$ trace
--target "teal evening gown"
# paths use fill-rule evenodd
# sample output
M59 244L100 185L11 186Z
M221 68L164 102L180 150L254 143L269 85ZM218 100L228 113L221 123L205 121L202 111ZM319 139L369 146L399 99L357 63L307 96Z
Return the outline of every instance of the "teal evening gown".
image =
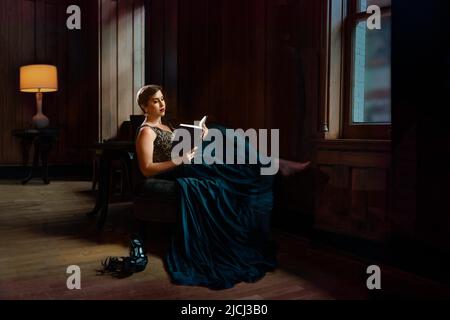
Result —
M274 202L273 193L274 176L261 175L260 170L263 166L257 154L258 164L250 164L183 164L170 171L154 177L176 180L180 194L180 215L165 258L165 264L172 281L177 284L206 286L212 289L222 289L229 288L240 282L254 282L263 277L265 273L276 269L276 243L271 239L270 221ZM170 160L170 132L153 127L157 135L154 145L154 162ZM246 154L256 152L246 139L239 137L232 142L236 155L238 146L245 145ZM210 129L215 128L220 130L225 141L225 127L217 125L210 125ZM203 141L203 149L212 142Z

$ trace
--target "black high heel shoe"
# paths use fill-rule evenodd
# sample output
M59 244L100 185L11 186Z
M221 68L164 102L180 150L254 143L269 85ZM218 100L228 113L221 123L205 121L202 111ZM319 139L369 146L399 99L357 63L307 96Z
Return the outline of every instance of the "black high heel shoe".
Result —
M136 236L131 240L130 247L130 257L132 261L131 263L134 265L134 272L141 272L145 269L148 262L148 259L145 253L143 242L138 236Z
M109 273L116 277L126 277L131 275L135 273L144 271L148 262L148 259L145 253L142 240L138 236L134 236L130 242L130 257L109 257L102 262L102 269L97 271L102 274Z

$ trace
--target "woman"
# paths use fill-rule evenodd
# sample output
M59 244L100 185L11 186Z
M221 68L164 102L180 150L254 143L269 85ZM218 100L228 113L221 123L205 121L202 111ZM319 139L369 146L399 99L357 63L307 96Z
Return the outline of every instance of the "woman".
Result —
M263 277L266 272L276 268L275 247L274 243L270 238L270 216L273 205L273 176L260 175L261 164L236 165L224 164L190 164L197 151L196 147L177 159L171 159L172 137L172 128L162 123L162 119L167 111L162 88L155 85L149 85L140 89L137 95L137 102L146 115L146 119L137 133L136 142L137 157L142 174L147 177L157 177L177 180L181 193L180 220L166 256L166 266L173 282L188 285L201 285L216 289L229 288L242 281L253 282ZM281 174L288 175L302 170L310 164L279 160ZM203 127L203 145L207 146L208 127ZM251 146L245 142L246 152L250 152ZM215 126L215 128L225 132L225 127Z

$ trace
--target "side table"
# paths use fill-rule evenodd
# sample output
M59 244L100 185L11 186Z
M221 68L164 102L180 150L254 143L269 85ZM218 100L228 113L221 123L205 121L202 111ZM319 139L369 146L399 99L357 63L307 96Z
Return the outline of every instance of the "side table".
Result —
M39 168L39 161L41 161L42 167L42 179L46 185L50 183L48 176L48 156L53 145L59 136L59 130L54 128L45 128L43 129L17 129L12 132L13 136L18 137L21 141L23 166L27 166L28 163L31 146L34 146L33 164L27 177L22 182L22 184L26 184L33 178L34 178Z

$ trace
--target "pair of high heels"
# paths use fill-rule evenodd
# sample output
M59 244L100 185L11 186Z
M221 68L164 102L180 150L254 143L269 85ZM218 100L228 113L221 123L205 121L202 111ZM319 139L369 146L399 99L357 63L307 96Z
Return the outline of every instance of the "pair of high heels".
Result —
M134 236L130 242L130 257L109 257L102 261L102 269L96 270L101 274L109 273L116 277L126 277L131 275L135 273L144 271L148 263L148 259L145 253L143 242L138 236Z

